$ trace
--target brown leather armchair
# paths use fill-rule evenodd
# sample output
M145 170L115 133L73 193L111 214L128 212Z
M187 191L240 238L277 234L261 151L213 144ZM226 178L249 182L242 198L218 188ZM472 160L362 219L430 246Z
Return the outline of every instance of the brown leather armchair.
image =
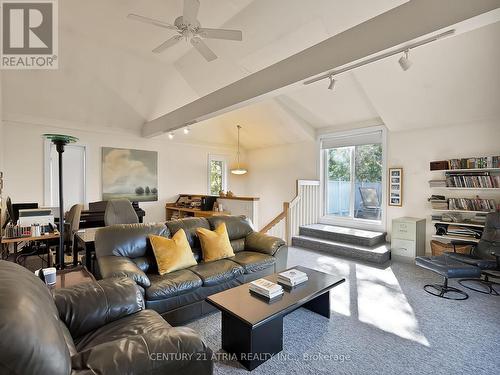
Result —
M193 330L183 327L173 328L154 311L144 309L143 296L133 281L127 278L111 279L82 284L72 288L56 290L52 295L48 288L28 270L12 262L0 261L0 374L67 375L94 374L212 374L213 368L210 350Z

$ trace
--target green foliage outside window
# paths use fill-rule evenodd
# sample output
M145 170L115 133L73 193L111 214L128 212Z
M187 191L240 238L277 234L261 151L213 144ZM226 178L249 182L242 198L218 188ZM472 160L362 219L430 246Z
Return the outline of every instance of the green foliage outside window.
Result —
M334 148L328 150L328 174L329 180L340 181L350 181L350 166L352 154L354 153L355 161L355 179L359 182L381 182L382 174L382 144L369 144L360 146L350 147Z
M218 195L221 190L223 190L223 161L212 160L210 163L210 195Z

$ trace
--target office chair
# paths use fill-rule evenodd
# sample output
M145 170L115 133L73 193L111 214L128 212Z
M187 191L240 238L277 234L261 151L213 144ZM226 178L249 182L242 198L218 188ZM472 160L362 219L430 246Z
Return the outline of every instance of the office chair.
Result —
M109 200L106 206L104 217L105 226L120 224L129 224L138 223L139 221L138 217L130 201L126 199L118 199L114 200Z
M65 218L65 223L66 227L65 228L64 239L65 247L74 250L74 238L75 232L77 232L79 228L80 223L81 213L83 209L83 205L79 204L74 204L68 212Z
M496 277L500 277L500 274L495 275L493 271L500 271L500 266L497 262L497 259L492 255L492 251L500 249L500 212L496 212L487 214L485 226L481 237L478 243L463 241L453 241L454 249L456 245L468 244L472 246L470 254L464 254L455 252L447 252L445 255L455 260L481 268L483 279L459 279L459 284L469 289L477 292L499 296L500 294L499 289L495 289L500 283L489 280L489 276ZM486 289L480 290L468 284L475 283L480 285Z
M5 201L6 212L6 216L3 222L2 226L2 230L4 230L7 226L7 225L13 221L14 216L12 204L11 199L10 197L7 197Z
M374 215L376 219L380 219L380 209L381 207L376 188L363 187L359 187L360 194L362 201L361 207L362 206L361 210L364 215L365 211ZM358 215L360 208L358 208L355 216L358 217Z

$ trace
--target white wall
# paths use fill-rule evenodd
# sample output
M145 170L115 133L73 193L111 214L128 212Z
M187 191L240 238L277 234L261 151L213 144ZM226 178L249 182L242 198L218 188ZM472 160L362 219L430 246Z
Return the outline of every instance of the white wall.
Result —
M296 194L296 179L317 179L317 162L319 153L317 150L315 141L298 143L247 151L247 163L249 167L247 190L248 194L253 196L260 197L259 210L260 214L259 223L261 228L267 224L282 211L283 202L292 200Z
M429 162L431 161L480 156L500 155L500 122L478 122L474 124L459 125L447 127L440 127L418 130L389 133L388 156L388 167L403 167L403 207L389 207L387 213L387 229L390 234L393 218L408 216L418 217L427 219L427 251L430 252L430 242L434 229L430 221L431 209L427 199L433 194L438 194L450 197L474 197L477 193L482 198L494 198L500 204L500 193L496 192L474 191L449 191L442 189L430 189L428 181L432 179L439 179L445 175L441 172L429 172Z
M454 158L490 155L500 155L500 122L478 122L473 124L440 127L398 132L388 132L388 167L403 167L404 173L403 207L387 207L387 230L390 236L392 219L404 216L412 216L426 218L428 222L427 229L427 247L430 252L430 236L433 232L430 220L431 211L427 198L432 194L445 194L449 192L429 189L428 180L439 177L439 172L429 172L429 162L435 160L444 160ZM317 164L319 155L316 142L301 143L255 150L247 153L249 168L248 194L261 197L260 220L261 226L265 225L281 211L283 202L291 200L295 194L295 180L300 179L319 179ZM494 198L500 203L500 194L493 192L487 194L483 191L479 194L485 198ZM473 195L462 191L459 195L464 197Z
M216 146L176 143L162 137L154 139L145 139L132 135L113 133L75 130L31 124L10 122L5 121L2 148L4 152L5 195L11 196L13 202L32 201L42 203L44 198L43 183L43 133L56 133L69 134L79 138L79 144L87 145L87 201L91 202L101 200L101 147L119 147L158 151L159 201L139 203L146 212L146 221L153 222L163 221L165 217L164 206L166 202L174 201L179 193L207 194L207 169L209 153L226 154L232 161L236 153L234 149ZM237 195L246 195L245 176L229 176L229 188Z

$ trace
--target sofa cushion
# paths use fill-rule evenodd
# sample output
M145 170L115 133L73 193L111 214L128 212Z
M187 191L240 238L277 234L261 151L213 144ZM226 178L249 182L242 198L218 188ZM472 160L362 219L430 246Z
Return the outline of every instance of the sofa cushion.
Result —
M224 223L226 226L229 238L231 241L243 238L254 231L250 220L243 216L215 216L208 218L208 221L212 230L216 229L220 224Z
M174 220L166 222L166 226L167 226L171 234L174 235L179 229L183 229L185 233L194 255L197 262L201 261L201 246L196 230L200 228L210 229L210 225L206 218L184 218L179 220Z
M212 261L214 262L201 263L196 266L191 267L190 270L197 274L203 282L203 286L211 286L219 284L219 283L234 279L240 276L244 273L243 267L236 263L230 260L222 259L223 260Z
M145 334L149 332L153 332L159 330L164 330L172 327L154 310L143 310L103 326L77 339L75 343L76 347L79 352L91 347L104 343L131 336Z
M153 235L149 236L157 264L159 274L161 275L186 268L197 264L192 252L184 231L181 229L174 234L171 239Z
M237 253L234 257L230 258L229 259L237 263L243 267L246 274L257 272L271 267L275 264L276 260L273 256L266 255L261 253L249 251L242 251Z
M208 262L226 258L234 256L234 252L230 242L225 224L222 223L213 231L202 228L197 229L197 233L200 239L203 257L203 261Z
M172 272L164 275L152 274L148 275L150 278L151 286L145 290L146 300L159 300L176 296L190 292L202 286L202 280L194 273L187 269Z
M142 257L151 251L148 235L153 234L168 237L169 233L168 228L161 224L123 224L105 227L98 230L95 235L95 246L96 256L99 257L112 255L129 257L130 258Z

